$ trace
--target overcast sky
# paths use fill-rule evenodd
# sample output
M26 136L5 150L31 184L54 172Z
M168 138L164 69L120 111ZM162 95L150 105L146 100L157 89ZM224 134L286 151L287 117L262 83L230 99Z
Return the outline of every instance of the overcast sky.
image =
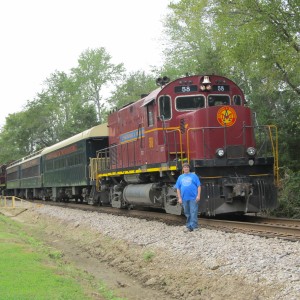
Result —
M70 69L77 66L77 61L81 53L89 48L95 48L104 47L112 57L112 63L123 63L128 71L149 70L151 65L156 66L161 65L161 56L162 52L160 46L162 35L162 21L167 12L167 6L170 0L5 0L0 3L0 16L1 35L0 58L1 93L0 126L3 126L8 115L22 110L27 101L33 99L42 89L43 82L56 70L68 73Z

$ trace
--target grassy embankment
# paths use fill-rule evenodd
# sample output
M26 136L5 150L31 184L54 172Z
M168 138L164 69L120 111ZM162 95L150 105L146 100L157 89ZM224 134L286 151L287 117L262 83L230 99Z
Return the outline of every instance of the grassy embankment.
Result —
M70 299L74 300L93 299L105 299L114 300L121 299L114 296L113 292L106 289L105 284L101 283L94 284L93 278L64 262L62 258L62 253L48 247L32 237L26 234L22 229L22 225L0 214L0 298L7 300L17 300L36 299L41 300Z

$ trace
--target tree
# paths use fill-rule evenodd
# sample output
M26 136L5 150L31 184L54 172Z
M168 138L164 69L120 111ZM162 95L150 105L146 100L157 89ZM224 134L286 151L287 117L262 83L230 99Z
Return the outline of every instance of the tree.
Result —
M244 91L249 104L258 114L260 124L276 124L279 129L279 136L284 137L280 145L281 163L294 168L300 168L300 161L295 165L295 145L299 143L300 130L298 113L300 106L299 88L300 76L300 59L299 55L300 45L300 10L298 1L270 0L247 0L235 1L220 0L216 1L200 0L181 0L169 6L171 12L166 21L166 32L168 36L168 48L165 52L166 58L165 68L180 76L186 72L206 74L211 73L217 73L233 79ZM286 108L292 109L293 121L286 120Z
M155 81L157 79L150 75L148 75L142 71L137 71L132 73L125 77L123 84L119 85L112 93L112 95L108 101L111 105L111 106L119 108L129 103L134 102L141 98L144 95L149 93L157 87Z
M106 84L122 77L123 68L122 64L115 66L109 62L110 57L103 48L96 50L88 50L80 56L78 68L72 70L71 75L69 75L64 72L56 71L45 80L43 90L32 100L28 101L24 110L20 113L13 114L7 117L5 126L2 129L0 136L0 145L3 150L0 155L0 159L4 163L33 153L45 147L49 146L94 126L99 123L97 119L97 115L101 119L106 112L105 104L100 102L100 90ZM95 103L98 105L96 110Z
M74 77L63 72L56 72L51 74L50 78L45 81L45 88L40 98L45 107L50 107L51 111L47 110L51 119L52 127L54 129L58 141L69 137L97 124L96 110L93 103L85 102L80 91L80 86Z
M105 108L105 104L102 100L103 95L101 92L106 92L106 94L111 91L112 87L108 87L105 91L102 90L110 83L115 83L122 78L125 70L123 64L116 64L111 63L111 56L107 53L105 49L101 47L97 49L89 49L81 54L78 60L78 67L72 69L72 74L74 77L80 88L80 94L84 100L85 103L89 103L91 101L96 105L97 109L97 113L98 121L102 123L104 116Z
M212 37L212 29L211 18L208 14L208 0L182 0L169 5L170 12L167 17L165 23L165 48L164 52L165 56L165 63L162 72L172 77L179 77L187 74L213 74L211 73L226 74L220 63L220 57L221 53Z
M271 121L279 127L279 135L282 139L280 143L281 163L296 170L300 168L299 158L295 159L296 144L300 142L299 112L300 108L300 31L300 11L299 2L294 0L289 1L279 0L253 0L231 1L220 0L215 2L210 12L213 16L215 27L214 35L223 55L223 66L227 61L233 66L232 71L243 70L239 76L245 91L251 98L251 105L258 108L258 112L263 112L264 121ZM285 118L289 108L289 115L294 118Z
M220 0L215 2L214 6L211 10L214 19L215 29L214 33L217 38L218 43L222 50L222 57L233 65L239 66L243 65L248 74L255 74L256 77L260 76L264 82L265 89L292 89L296 94L300 95L299 75L300 67L300 10L299 1L293 0L288 1L280 0L248 0L234 1Z
M0 137L0 143L3 152L0 155L0 161L4 163L33 153L39 150L52 145L58 142L94 126L97 124L97 117L95 108L92 103L83 103L79 91L78 87L72 77L69 76L63 72L55 72L45 81L44 90L36 96L33 100L29 101L22 112L10 115L6 119L6 123L1 132Z
M21 112L17 113L11 114L6 118L6 123L2 129L0 137L1 152L0 153L0 162L5 163L13 161L36 151L34 145L31 141L31 132L29 127L23 125L28 124L27 117L25 112Z

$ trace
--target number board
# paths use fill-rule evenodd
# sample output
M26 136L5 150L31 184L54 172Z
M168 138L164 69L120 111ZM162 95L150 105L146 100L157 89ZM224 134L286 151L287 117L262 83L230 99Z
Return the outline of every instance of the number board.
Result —
M231 90L230 89L229 85L213 85L212 88L213 91L223 92L227 91Z
M176 86L175 89L175 93L185 93L198 91L197 86L198 85L192 85L188 86Z

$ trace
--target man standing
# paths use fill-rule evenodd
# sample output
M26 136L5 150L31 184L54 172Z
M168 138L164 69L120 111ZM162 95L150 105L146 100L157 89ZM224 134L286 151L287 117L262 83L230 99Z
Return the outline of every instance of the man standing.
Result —
M178 201L183 207L185 215L187 219L185 231L192 231L198 228L198 202L200 201L201 189L201 184L199 178L196 174L190 172L190 165L187 163L183 163L183 173L178 178L175 186L177 190Z

